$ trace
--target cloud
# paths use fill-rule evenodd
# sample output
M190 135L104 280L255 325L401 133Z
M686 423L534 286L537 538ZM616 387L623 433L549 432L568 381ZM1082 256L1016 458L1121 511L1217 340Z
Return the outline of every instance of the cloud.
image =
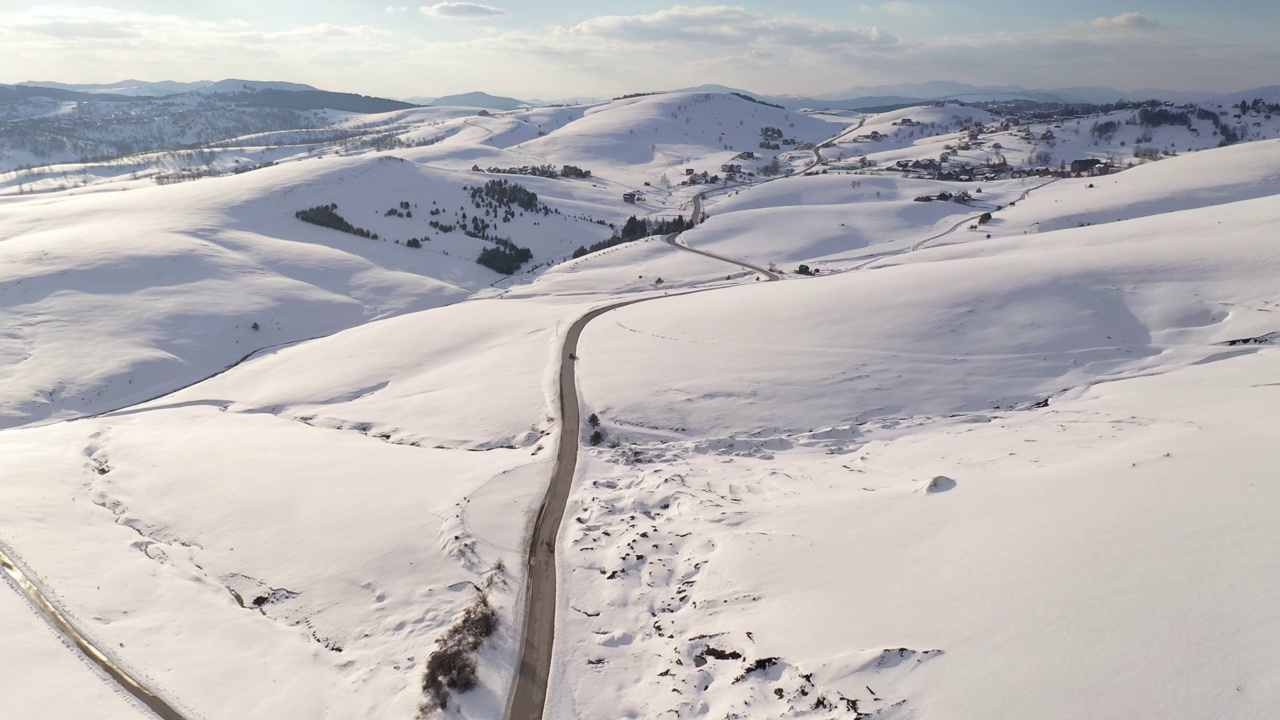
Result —
M876 6L872 6L864 4L859 6L859 10L866 12L876 12L908 18L929 18L934 16L933 10L926 6L909 2L886 2Z
M720 6L694 7L676 6L648 14L623 16L615 15L595 17L568 29L568 33L579 36L646 43L698 43L728 45L747 45L774 44L786 46L825 46L842 45L863 46L888 45L896 42L896 38L874 27L863 29L844 28L815 22L798 17L770 18L757 15L740 7Z
M487 18L504 16L508 15L507 11L497 7L480 4L464 2L442 2L429 6L423 6L419 9L426 14L440 17L469 19L470 18Z
M1089 23L1090 27L1101 29L1148 30L1164 27L1139 12L1129 12L1112 17L1100 17Z
M232 77L289 79L331 89L396 96L435 95L478 89L516 96L612 95L716 82L764 93L817 94L840 89L833 84L884 84L949 79L983 85L1015 84L1041 88L1098 84L1130 88L1168 86L1178 89L1244 88L1272 84L1280 53L1270 35L1221 35L1158 23L1137 12L1067 24L1046 31L1002 32L997 22L982 32L964 35L930 33L897 38L872 26L839 25L791 14L768 15L744 5L670 6L651 11L615 11L566 27L535 21L498 30L484 26L497 15L458 15L458 6L489 7L459 2L407 6L414 14L448 6L463 27L406 27L399 5L372 6L378 17L372 26L318 23L269 28L233 19L214 20L164 13L26 3L20 11L0 2L0 76L20 81L34 66L51 78L75 82L116 82L122 77L193 79ZM889 13L881 0L868 0L875 12Z
M69 82L116 82L122 77L172 77L176 79L202 79L212 77L284 78L336 89L335 84L364 89L356 74L387 66L403 46L391 32L367 26L325 24L301 25L278 30L263 30L239 20L212 21L167 14L128 12L103 7L63 8L44 6L16 13L0 13L0 74L19 77L35 67Z

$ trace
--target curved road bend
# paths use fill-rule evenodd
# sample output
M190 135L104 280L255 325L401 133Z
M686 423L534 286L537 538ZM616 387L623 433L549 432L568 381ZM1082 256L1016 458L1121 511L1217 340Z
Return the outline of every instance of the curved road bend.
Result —
M35 606L48 622L63 636L72 642L77 650L91 662L107 674L113 682L141 703L156 716L164 720L187 720L186 716L163 700L154 692L119 666L82 634L76 626L51 603L30 577L25 574L15 561L0 548L0 569Z

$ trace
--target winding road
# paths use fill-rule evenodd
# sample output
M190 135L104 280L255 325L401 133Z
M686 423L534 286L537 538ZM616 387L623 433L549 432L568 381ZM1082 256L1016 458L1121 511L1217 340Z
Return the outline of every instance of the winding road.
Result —
M525 613L515 680L506 713L507 720L542 720L544 712L554 642L557 580L555 546L574 479L582 429L575 368L579 337L588 323L606 313L630 305L722 289L715 287L692 290L618 302L595 309L577 319L569 328L561 351L558 400L561 420L561 435L551 482L538 511L528 547ZM750 270L772 282L782 279L777 273L742 261L695 249L678 241L679 232L664 237L666 242L679 249ZM857 126L815 146L813 161L803 169L758 184L802 175L821 164L821 150L860 128L861 121ZM701 192L694 196L690 223L696 226L703 218L703 201L708 194L732 188L725 187Z
M722 289L717 287L691 290L623 301L595 309L577 319L569 328L561 351L559 382L559 407L562 424L558 450L549 488L539 508L529 543L526 588L526 608L515 681L505 717L515 720L537 720L543 717L554 641L557 581L555 547L575 474L581 434L581 420L575 368L578 342L583 329L593 320L613 310L641 303ZM680 249L742 267L765 276L768 281L780 280L778 275L752 265L688 247L676 242L678 233L665 237L667 242Z
M557 581L555 547L574 478L582 431L575 369L579 337L587 324L610 311L640 303L722 289L713 287L624 301L597 308L578 318L570 327L561 351L558 401L562 420L560 440L551 482L538 511L528 547L525 613L515 679L505 715L507 720L543 720L553 648L557 605L556 590ZM678 241L680 232L664 237L666 242L679 249L754 271L770 282L782 279L776 273L739 260L692 248ZM856 126L814 147L814 160L803 169L755 185L801 176L822 164L821 149L829 146L861 128L865 119ZM915 251L974 220L966 219L941 233L918 242L908 248L872 258L856 267L861 267L886 256ZM694 196L690 222L695 226L704 219L703 202L707 195L733 188L725 187L701 192ZM1051 183L1046 183L1026 190L1018 200L1024 199L1033 191Z

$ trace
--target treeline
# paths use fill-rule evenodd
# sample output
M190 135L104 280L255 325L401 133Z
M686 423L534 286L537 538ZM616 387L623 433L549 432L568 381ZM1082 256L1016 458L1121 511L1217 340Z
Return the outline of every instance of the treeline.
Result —
M662 235L679 232L692 228L693 224L685 220L684 216L680 215L673 219L651 221L631 216L620 230L616 231L612 237L588 246L580 246L573 254L573 258L578 258L588 254L653 235Z
M476 262L497 272L509 275L513 274L519 270L521 265L533 257L530 249L516 245L508 240L500 238L491 239L495 246L482 249L476 260Z
M592 172L573 165L563 165L558 171L554 166L547 164L541 165L513 167L504 168L493 166L483 169L483 172L491 174L506 174L532 176L556 179L561 177L570 178L588 178L592 177Z
M1137 117L1139 124L1146 127L1175 126L1182 126L1190 128L1192 126L1191 119L1187 112L1170 110L1166 108L1144 108L1139 109Z
M336 212L337 204L323 205L295 212L295 217L305 222L351 234L375 240L379 239L378 235L353 225L346 220Z
M731 95L735 96L753 103L784 110L786 109L781 105L768 102L758 99L746 94L737 92L732 92Z

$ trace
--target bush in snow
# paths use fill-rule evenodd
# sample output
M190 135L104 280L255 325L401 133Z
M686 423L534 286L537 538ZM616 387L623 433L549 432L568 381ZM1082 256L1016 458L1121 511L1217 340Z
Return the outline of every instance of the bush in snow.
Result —
M438 710L446 709L451 691L464 692L474 687L477 682L475 661L472 656L482 643L496 631L499 617L489 604L486 596L482 594L445 633L438 641L440 647L428 657L422 680L422 688L426 697L419 709L419 717L425 717Z

